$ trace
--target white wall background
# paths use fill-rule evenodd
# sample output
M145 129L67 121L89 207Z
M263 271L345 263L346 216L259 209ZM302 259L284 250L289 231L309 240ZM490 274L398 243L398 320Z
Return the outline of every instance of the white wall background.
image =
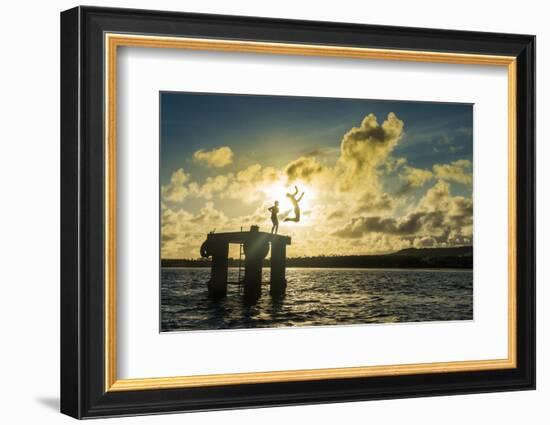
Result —
M68 423L72 420L58 413L59 369L59 26L59 12L78 4L70 1L55 0L47 2L4 2L0 19L1 44L0 55L0 197L0 330L0 417L2 423ZM550 224L544 219L550 215L550 201L543 182L550 181L550 167L545 167L543 161L550 156L549 132L543 124L538 130L538 302L538 391L308 406L115 419L108 423L179 423L184 420L190 424L246 424L314 421L318 424L341 422L352 423L463 424L471 422L509 424L523 422L537 424L548 423L550 414L545 405L550 398L550 314L546 308L550 301L550 292L546 284L550 278L549 249L544 242L550 235ZM536 0L486 2L463 0L454 2L393 0L389 2L363 2L348 0L325 2L282 0L268 2L240 0L210 0L98 1L96 5L289 18L487 31L529 33L537 35L538 116L541 123L550 112L550 102L544 95L549 93L550 57L550 30L545 3Z

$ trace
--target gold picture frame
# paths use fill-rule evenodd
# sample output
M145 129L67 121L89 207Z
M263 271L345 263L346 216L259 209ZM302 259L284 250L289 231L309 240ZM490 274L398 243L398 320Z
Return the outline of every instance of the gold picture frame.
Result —
M105 391L144 390L291 381L347 378L352 377L368 377L425 373L490 370L512 368L516 367L516 323L515 318L517 281L515 273L516 221L516 161L515 157L516 145L515 120L516 114L516 58L511 56L500 56L420 51L341 47L225 40L167 37L105 33L105 64L106 82L105 91L107 124L105 133L107 173L105 192L106 215L105 254L106 273L105 278L105 327L105 364ZM506 67L508 75L508 170L509 174L508 189L509 208L508 213L509 239L508 244L508 358L503 359L355 367L208 375L180 376L165 378L117 379L116 370L116 184L116 139L117 53L119 47L141 47L270 54L336 57L369 60L391 60L409 62L423 62L493 66Z

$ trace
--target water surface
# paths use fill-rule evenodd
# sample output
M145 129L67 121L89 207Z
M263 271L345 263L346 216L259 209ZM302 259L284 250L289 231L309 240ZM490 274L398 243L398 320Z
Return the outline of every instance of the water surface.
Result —
M288 283L286 295L283 299L275 300L269 295L269 285L263 285L261 298L255 306L245 306L238 285L228 285L228 296L221 300L210 300L207 295L207 282L210 276L210 268L162 268L161 273L161 331L207 330L327 325L344 325L378 323L462 320L471 320L473 316L473 279L471 270L428 270L289 268L286 275ZM237 281L237 268L229 268L229 280ZM269 269L265 268L263 280L269 281Z

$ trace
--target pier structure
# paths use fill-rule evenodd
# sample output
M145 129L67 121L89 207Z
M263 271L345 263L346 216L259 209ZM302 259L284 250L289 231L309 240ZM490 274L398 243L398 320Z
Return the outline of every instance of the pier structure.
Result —
M251 226L249 231L221 233L210 233L200 249L201 257L211 257L211 278L208 284L208 293L211 298L221 298L227 296L228 274L228 260L229 244L241 244L241 256L244 255L244 273L242 277L239 269L239 283L243 285L245 301L255 302L261 297L262 273L263 262L271 249L271 258L270 265L271 271L270 282L270 292L272 296L279 297L285 294L287 284L285 275L286 267L286 246L291 244L291 238L287 236L261 232L258 226Z

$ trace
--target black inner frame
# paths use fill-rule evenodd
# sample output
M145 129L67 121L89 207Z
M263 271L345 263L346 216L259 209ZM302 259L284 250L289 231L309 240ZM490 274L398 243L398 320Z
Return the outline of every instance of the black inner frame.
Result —
M61 411L74 417L83 418L169 412L318 403L535 389L535 40L535 36L303 21L106 8L78 7L61 13L61 339ZM517 63L517 369L421 374L414 375L253 384L196 388L110 392L104 392L104 145L104 36L106 32L210 38L444 52L516 56Z

